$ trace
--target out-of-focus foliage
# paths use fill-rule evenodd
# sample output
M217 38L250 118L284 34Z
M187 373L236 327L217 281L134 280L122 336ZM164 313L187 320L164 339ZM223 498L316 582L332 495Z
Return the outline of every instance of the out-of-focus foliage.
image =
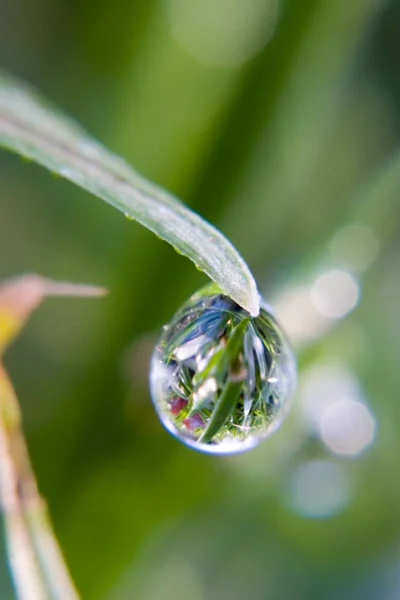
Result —
M253 451L233 458L203 456L181 445L161 429L146 391L148 359L157 330L206 278L154 236L73 186L5 153L0 156L0 278L30 270L58 279L85 280L106 286L113 292L102 303L50 303L40 309L4 359L21 400L28 442L41 490L48 499L55 527L77 585L86 599L255 599L394 599L399 595L400 497L397 458L399 453L400 323L399 236L400 10L396 0L273 0L171 0L133 1L0 0L0 63L45 92L105 144L128 159L141 173L177 194L226 233L243 254L296 346L300 364L299 391L292 415L277 434ZM0 598L13 598L3 559L0 574Z

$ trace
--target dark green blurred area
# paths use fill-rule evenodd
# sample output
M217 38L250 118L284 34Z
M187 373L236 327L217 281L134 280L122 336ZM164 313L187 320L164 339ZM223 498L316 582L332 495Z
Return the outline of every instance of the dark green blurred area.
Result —
M360 305L344 319L325 320L326 327L297 341L300 393L291 416L278 433L248 454L226 458L202 455L180 444L161 428L147 392L148 359L159 328L206 278L170 247L99 200L40 169L3 152L0 157L0 278L31 271L59 279L106 285L112 293L103 300L48 300L35 314L23 334L6 355L6 363L20 397L29 447L43 495L47 498L56 529L77 586L85 599L193 600L394 599L400 597L399 359L400 319L400 4L395 0L159 0L85 0L0 0L0 63L36 87L149 178L170 189L228 235L254 271L262 291L272 303L310 282L319 271L343 266L332 259L332 244L354 223L362 224L377 250L369 265L353 275L362 292ZM336 453L305 421L309 378L329 372L333 364L338 374L319 388L322 405L338 383L352 379L375 422L375 438L358 452ZM0 571L0 599L13 598L5 566ZM296 319L306 319L300 306ZM360 251L356 239L350 250Z

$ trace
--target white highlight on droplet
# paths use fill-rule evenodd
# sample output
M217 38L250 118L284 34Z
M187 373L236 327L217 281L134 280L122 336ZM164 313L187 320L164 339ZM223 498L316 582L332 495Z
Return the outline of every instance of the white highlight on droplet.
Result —
M371 228L366 225L359 223L353 223L342 228L335 234L330 243L330 254L333 262L356 271L362 272L376 260L379 252L379 240Z
M175 358L180 361L183 361L197 354L199 350L203 345L207 339L207 335L200 335L186 343L179 346L175 349L174 354Z
M326 271L318 276L311 290L311 299L316 310L320 312L324 317L336 319L342 318L357 306L360 296L360 287L358 282L353 275L346 271L341 269L332 269Z
M199 398L204 399L206 398L211 394L215 393L217 390L217 382L215 378L211 377L209 377L198 389L196 393L199 397Z
M321 421L321 435L322 439L328 448L336 454L346 456L355 456L359 454L372 444L375 438L376 427L376 423L374 418L367 406L360 401L340 401L335 403L326 410Z
M351 487L349 478L343 467L329 460L310 460L299 465L294 472L290 480L287 495L287 502L292 510L302 516L310 518L324 518L331 517L340 512L347 504L351 495Z
M278 11L278 0L253 0L249 2L242 0L168 0L172 34L181 47L203 64L233 68L238 67L260 52L271 36L276 22Z

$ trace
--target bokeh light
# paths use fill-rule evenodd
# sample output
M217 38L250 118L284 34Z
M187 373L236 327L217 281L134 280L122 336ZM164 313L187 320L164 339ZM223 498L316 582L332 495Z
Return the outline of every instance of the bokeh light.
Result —
M325 410L321 420L321 437L325 444L333 453L346 456L355 456L359 454L372 444L375 438L376 424L375 420L371 412L365 404L359 401L347 400L339 400Z
M352 269L354 271L361 272L373 264L378 257L380 245L377 237L373 231L369 226L359 223L352 223L341 228L333 237L330 243L330 254L332 262L346 268Z
M293 472L289 482L286 501L292 510L301 516L309 518L325 518L334 516L346 506L351 496L351 483L343 466L328 460L311 460L300 464Z
M331 269L320 274L316 279L311 291L311 295L312 301L315 307L324 317L338 319L342 318L357 306L360 295L360 287L358 282L355 277L345 270L337 269Z
M376 420L366 402L359 382L353 371L342 365L319 364L315 365L304 371L300 379L299 396L299 403L300 417L311 432L318 435L329 450L336 454L346 456L356 456L373 443L376 433Z
M249 2L238 0L169 0L171 27L174 37L183 48L200 62L205 64L223 67L236 68L246 62L259 52L267 42L273 31L277 17L279 0L253 0Z

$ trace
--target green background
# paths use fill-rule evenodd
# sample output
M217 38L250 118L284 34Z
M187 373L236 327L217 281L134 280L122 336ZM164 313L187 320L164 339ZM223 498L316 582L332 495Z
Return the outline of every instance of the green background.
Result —
M0 0L0 64L36 87L149 178L171 190L230 237L254 272L261 290L279 313L283 295L311 285L318 273L339 265L331 244L349 223L368 225L370 244L347 238L347 260L362 291L359 306L344 319L327 319L324 330L295 341L299 362L299 391L294 410L279 432L250 453L226 458L201 455L177 442L160 426L147 392L148 360L159 328L206 278L155 236L80 189L6 153L0 155L0 279L30 271L54 278L105 285L112 293L104 300L46 300L5 359L21 401L28 443L42 493L47 498L56 529L76 584L85 599L193 600L394 599L400 596L400 479L399 475L400 303L400 3L395 0L114 0ZM339 380L350 376L375 422L375 440L362 452L352 457L333 454L316 430L306 424L304 402L311 373L325 373L334 365ZM302 493L294 486L303 465L326 466L328 477L315 473ZM0 598L13 598L1 546ZM353 257L371 255L371 244L376 251L367 268L356 268ZM333 377L320 387L321 403L336 389ZM329 479L330 467L339 478L334 486ZM300 304L294 320L305 319Z

